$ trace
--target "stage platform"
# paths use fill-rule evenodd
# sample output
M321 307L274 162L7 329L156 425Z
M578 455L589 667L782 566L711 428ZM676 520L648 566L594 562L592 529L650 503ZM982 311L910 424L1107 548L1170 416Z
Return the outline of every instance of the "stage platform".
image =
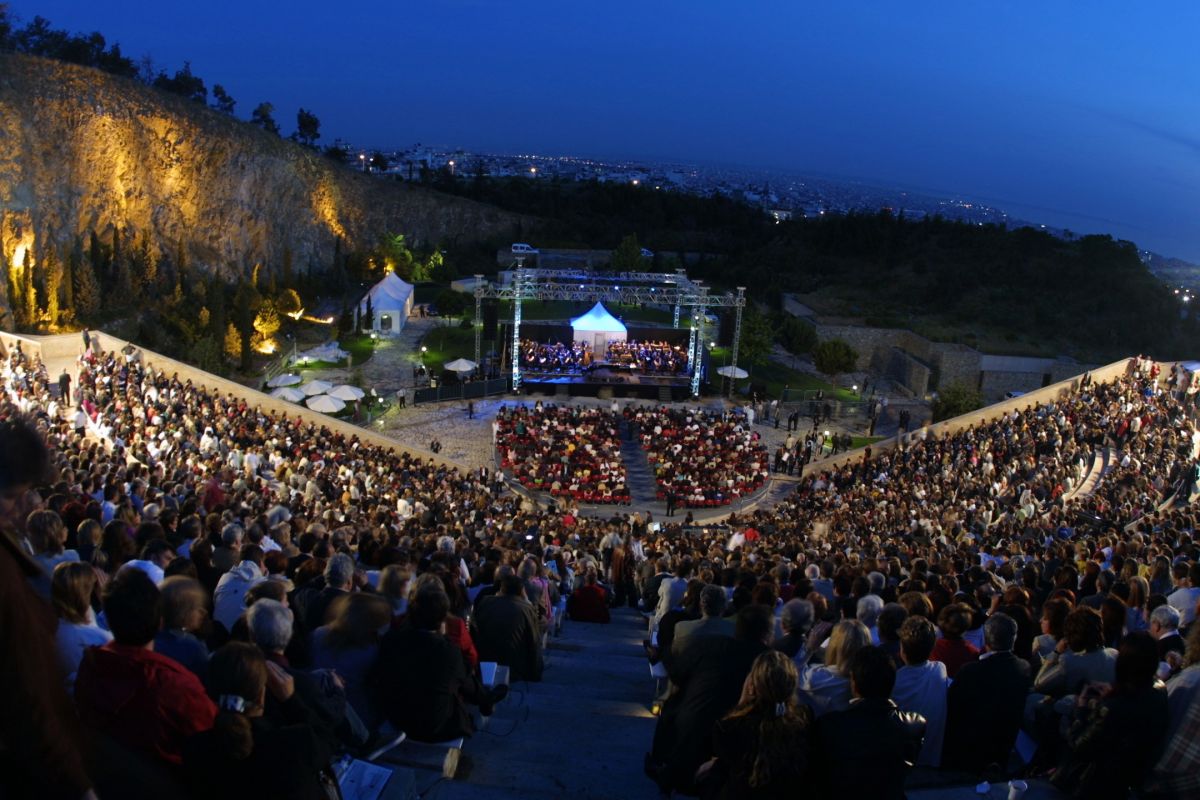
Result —
M642 372L616 366L596 366L581 372L541 372L527 369L522 372L522 385L526 392L546 392L571 396L642 398L665 400L664 393L669 392L671 401L686 400L690 395L691 377L685 373L667 375L659 373Z

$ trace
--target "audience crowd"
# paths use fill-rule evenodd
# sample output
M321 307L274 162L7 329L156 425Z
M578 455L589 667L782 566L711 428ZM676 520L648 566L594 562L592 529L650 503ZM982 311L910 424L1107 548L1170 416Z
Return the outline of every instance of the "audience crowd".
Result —
M624 416L632 425L655 474L659 500L672 494L682 506L699 508L726 505L757 490L768 477L769 453L760 442L760 434L752 430L744 414L737 412L721 414L693 409L647 408L626 408Z
M516 681L542 678L541 645L563 597L575 618L606 622L610 605L639 605L650 620L649 654L670 678L645 770L662 788L716 797L772 797L800 792L898 798L913 767L959 771L972 779L1018 770L1048 777L1074 797L1195 797L1200 791L1200 625L1200 545L1189 497L1195 481L1191 396L1162 387L1148 361L1135 360L1126 376L943 437L919 431L898 448L808 476L780 506L728 518L725 528L660 527L634 513L580 518L570 506L545 511L504 489L489 470L459 471L274 414L143 366L135 353L100 353L88 347L76 385L53 384L40 363L15 350L8 356L0 416L0 664L4 680L0 759L14 796L326 797L335 753L362 753L391 731L434 742L473 732L473 706L486 714L505 692L482 683L479 662L505 663ZM597 410L541 406L503 409L495 422L500 461L527 486L622 497L617 416ZM737 419L633 408L625 413L658 460L728 491L765 477L768 458Z

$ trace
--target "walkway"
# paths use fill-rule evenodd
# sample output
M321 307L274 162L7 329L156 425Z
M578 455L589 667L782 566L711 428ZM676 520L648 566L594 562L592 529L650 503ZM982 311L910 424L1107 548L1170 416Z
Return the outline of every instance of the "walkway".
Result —
M563 636L550 640L543 682L514 684L511 695L497 710L488 727L467 742L457 778L426 788L435 778L420 776L418 788L429 792L422 795L437 800L471 800L489 798L573 797L577 800L656 800L659 796L655 786L642 774L643 757L651 742L655 721L647 709L654 687L641 644L646 626L640 615L629 609L618 609L610 625L564 622Z
M657 495L657 484L654 473L649 464L646 452L641 446L630 423L622 422L620 426L621 444L621 459L626 471L626 485L630 493L631 505L637 508L648 508L653 504L658 504Z

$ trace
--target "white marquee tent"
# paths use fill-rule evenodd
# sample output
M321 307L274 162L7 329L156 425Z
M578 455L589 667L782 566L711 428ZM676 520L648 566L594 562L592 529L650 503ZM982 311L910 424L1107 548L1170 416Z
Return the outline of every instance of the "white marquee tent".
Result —
M366 314L369 297L374 319L365 321L359 327L375 331L382 335L393 335L399 333L404 326L413 306L413 286L403 280L394 273L388 273L380 282L373 286L360 302L358 310L360 320Z
M594 353L601 355L605 353L609 342L618 341L626 341L627 335L626 325L611 315L601 302L597 302L593 308L585 314L571 321L575 341L584 342L591 345Z

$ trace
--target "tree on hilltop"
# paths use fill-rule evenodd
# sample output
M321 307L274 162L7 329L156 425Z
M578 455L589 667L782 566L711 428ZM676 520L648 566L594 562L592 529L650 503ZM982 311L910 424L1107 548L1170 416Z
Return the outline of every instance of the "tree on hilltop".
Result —
M616 271L639 271L643 268L645 259L643 258L636 234L629 234L623 238L618 247L613 251L610 262L611 268Z
M176 94L198 103L206 104L208 95L204 82L200 77L193 74L189 62L185 61L182 69L176 71L174 77L168 77L165 72L160 72L152 84L157 88Z
M212 91L214 103L212 107L222 113L233 116L236 102L227 92L221 84L215 84Z
M292 138L297 141L310 147L315 146L315 142L320 138L319 128L320 122L317 116L304 108L300 108L297 113L297 129Z
M250 122L268 132L273 134L280 135L280 129L278 123L273 119L274 106L269 102L263 101L252 112Z

